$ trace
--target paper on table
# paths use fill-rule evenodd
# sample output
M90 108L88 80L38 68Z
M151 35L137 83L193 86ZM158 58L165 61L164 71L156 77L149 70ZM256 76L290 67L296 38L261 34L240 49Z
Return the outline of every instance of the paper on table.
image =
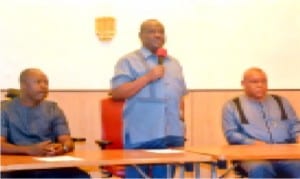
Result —
M166 154L179 153L183 153L183 151L182 150L168 149L154 149L150 150L144 150L147 152L157 153Z
M84 159L70 156L52 156L50 157L35 157L34 159L41 161L51 162L64 161L80 161Z

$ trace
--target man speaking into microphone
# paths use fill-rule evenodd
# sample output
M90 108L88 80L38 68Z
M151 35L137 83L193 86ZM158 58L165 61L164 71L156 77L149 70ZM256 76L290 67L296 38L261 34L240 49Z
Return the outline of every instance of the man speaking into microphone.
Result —
M165 29L161 22L155 19L150 19L143 22L140 27L139 37L142 43L142 47L120 58L115 67L114 75L111 80L112 96L115 99L125 99L125 103L123 111L124 129L124 145L126 149L163 149L173 147L179 147L184 145L184 125L180 115L181 111L183 97L187 92L186 86L183 75L181 66L177 60L171 56L167 55L167 51L163 47L165 40ZM147 166L139 166L144 172L154 178L166 178L167 170L166 165L152 165L151 169ZM143 177L137 172L135 168L126 167L126 178L139 178Z

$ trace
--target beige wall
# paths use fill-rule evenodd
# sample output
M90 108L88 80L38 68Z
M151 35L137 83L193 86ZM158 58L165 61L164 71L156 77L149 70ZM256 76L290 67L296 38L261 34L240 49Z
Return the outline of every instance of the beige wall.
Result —
M141 46L138 34L140 23L149 18L157 18L165 24L167 40L165 46L170 54L178 59L183 68L187 84L190 89L238 89L241 75L246 68L257 66L262 67L273 81L269 81L269 88L286 88L300 89L300 83L295 83L298 79L300 60L299 42L300 38L300 1L293 0L164 0L65 0L0 0L0 61L1 71L0 80L2 88L18 87L18 77L21 70L30 67L40 68L49 76L51 89L109 89L109 82L113 74L114 65L121 56ZM116 19L116 34L111 42L102 42L97 39L94 29L95 17L112 16Z
M241 91L237 90L194 90L189 92L185 99L185 117L187 129L186 133L187 139L187 145L214 144L220 144L225 143L221 128L221 107L225 101L237 95L241 94ZM63 110L69 121L71 132L74 137L86 137L88 143L94 143L94 140L99 139L101 135L101 131L99 103L101 99L107 97L107 91L51 91L49 95L48 99L56 101ZM289 99L296 110L298 115L300 114L300 90L282 90L278 91L272 91L269 93L274 93L282 95ZM0 95L3 97L5 92Z
M103 91L89 91L81 92L77 91L69 92L63 92L57 91L55 92L50 92L48 99L56 101L59 105L64 111L67 118L68 118L71 131L71 134L75 137L85 137L88 139L87 142L92 143L97 139L100 139L101 135L101 130L100 116L101 114L99 101L107 96L107 92Z

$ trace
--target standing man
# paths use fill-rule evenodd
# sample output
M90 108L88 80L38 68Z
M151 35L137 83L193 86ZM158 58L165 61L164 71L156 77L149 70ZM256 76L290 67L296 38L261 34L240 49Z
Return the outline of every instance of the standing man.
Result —
M61 155L74 150L74 144L70 136L70 133L66 119L61 109L53 102L44 100L48 93L48 78L41 70L31 68L29 69L25 69L20 75L20 96L15 98L10 101L6 101L4 105L1 106L1 154L15 154L22 155L45 156L52 156ZM76 168L60 168L56 169L28 170L1 173L1 177L24 178L89 178L88 174Z
M115 99L124 99L126 100L123 112L124 128L124 145L126 149L163 149L171 147L178 147L184 145L184 125L182 120L180 120L180 108L183 97L187 92L185 83L182 72L182 68L176 59L168 55L160 63L156 51L164 46L165 39L165 32L163 24L154 18L143 22L140 27L139 37L142 43L142 47L126 55L119 60L115 67L115 74L111 81L112 87L112 97ZM156 165L151 168L151 176L154 178L166 177L166 165ZM134 168L128 167L126 170L126 177L131 178L139 178L143 176L138 174ZM142 169L149 174L149 166L143 166Z
M223 108L223 128L224 134L230 144L243 144L258 145L282 143L300 143L300 124L294 110L290 104L285 98L275 95L271 95L267 94L267 77L264 71L258 68L251 68L245 71L242 82L241 81L245 94L227 102ZM295 160L275 160L271 161L267 160L261 161L249 161L241 162L241 166L248 174L248 178L272 178L276 177L291 178L300 178L300 162Z

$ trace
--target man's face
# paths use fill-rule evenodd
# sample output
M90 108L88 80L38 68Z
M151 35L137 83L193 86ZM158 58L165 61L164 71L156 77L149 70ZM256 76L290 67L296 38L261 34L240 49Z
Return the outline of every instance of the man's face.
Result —
M268 87L267 86L267 79L266 74L260 71L252 70L254 71L250 71L244 76L244 80L242 82L246 95L250 97L258 100L262 100L266 95Z
M154 53L155 53L157 49L163 46L165 41L165 35L164 28L162 24L156 21L148 21L143 27L143 28L140 33L140 38L142 42L143 46L147 48Z
M41 101L48 95L48 80L47 76L43 73L39 71L33 71L29 73L26 78L23 82L21 86L22 89L27 98L28 98L31 100L36 102Z

